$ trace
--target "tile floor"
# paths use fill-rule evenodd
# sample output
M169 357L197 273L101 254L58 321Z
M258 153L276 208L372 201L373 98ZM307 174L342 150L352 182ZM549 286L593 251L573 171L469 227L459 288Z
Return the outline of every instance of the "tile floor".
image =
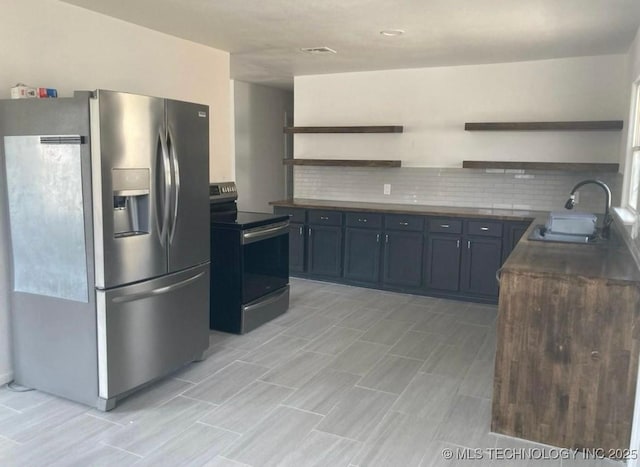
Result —
M242 337L212 331L207 360L191 365L122 402L114 411L104 413L35 391L21 394L0 389L0 465L14 466L201 466L395 466L536 465L532 462L484 459L445 461L442 449L479 448L537 448L541 446L489 433L495 334L496 307L494 307L293 279L290 312ZM584 461L576 462L545 460L537 465L621 465L617 463Z

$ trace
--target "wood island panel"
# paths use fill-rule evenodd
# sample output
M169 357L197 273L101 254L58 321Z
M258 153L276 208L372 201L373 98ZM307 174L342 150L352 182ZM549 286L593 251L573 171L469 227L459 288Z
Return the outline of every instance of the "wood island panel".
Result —
M523 271L506 270L502 273L499 306L492 415L492 431L556 446L577 449L591 448L624 449L629 447L640 344L640 285L634 281L622 281Z

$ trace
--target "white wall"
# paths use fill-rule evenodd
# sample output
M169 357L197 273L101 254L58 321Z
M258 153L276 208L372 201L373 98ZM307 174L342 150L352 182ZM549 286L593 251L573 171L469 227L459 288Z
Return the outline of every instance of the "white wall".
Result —
M467 132L463 130L465 121L534 121L627 119L627 92L626 55L601 56L498 64L348 73L296 77L294 81L295 104L294 115L296 125L373 125L404 124L404 134L329 135L299 134L295 136L294 157L401 159L404 166L445 167L460 167L462 160L498 160L619 162L621 132Z
M234 86L235 155L236 181L238 188L238 209L245 211L272 213L272 208L268 202L285 198L285 170L282 162L285 150L283 129L285 111L290 117L293 112L293 92L239 81L235 81Z
M71 96L74 90L103 88L172 98L208 104L211 111L211 160L210 179L231 180L233 158L230 150L231 138L231 125L229 67L229 53L180 39L55 0L21 0L2 3L0 21L0 98L9 98L10 87L21 81L32 86L57 88L61 97Z
M634 41L631 46L629 52L629 67L630 79L632 82L640 77L640 28L639 28Z
M9 88L20 81L33 86L58 88L61 97L71 96L73 90L103 88L168 97L208 104L211 110L211 179L224 180L232 179L233 157L230 150L231 136L229 61L228 53L179 39L54 0L21 0L2 2L0 24L0 98L9 98ZM0 384L11 377L8 324L8 281L7 260L0 248ZM5 243L6 238L0 238L0 245Z

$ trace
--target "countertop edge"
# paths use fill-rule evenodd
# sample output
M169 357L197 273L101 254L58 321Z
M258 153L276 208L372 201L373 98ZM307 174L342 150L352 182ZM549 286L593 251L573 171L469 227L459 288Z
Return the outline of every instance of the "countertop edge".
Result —
M515 246L512 252L501 267L500 271L522 274L535 274L551 278L562 278L569 277L579 280L600 280L612 284L635 284L640 286L640 271L623 239L619 238L620 243L604 247L593 245L580 245L536 242L527 239L537 224L544 224L545 218L539 217L534 220ZM624 261L626 266L616 272L595 272L591 274L586 274L582 272L565 271L554 268L537 265L533 266L530 262L523 262L521 256L544 251L541 249L553 246L557 247L562 246L562 253L570 254L572 251L582 253L592 251L608 257L610 254L625 253L629 255L628 261ZM573 260L578 260L572 255ZM617 225L613 228L618 229Z
M363 212L377 212L395 214L458 217L468 217L494 219L512 221L530 222L546 212L538 211L505 210L489 208L455 207L451 206L413 205L390 203L376 203L328 200L298 199L286 199L269 202L273 207L284 207L304 209L333 209L342 211Z

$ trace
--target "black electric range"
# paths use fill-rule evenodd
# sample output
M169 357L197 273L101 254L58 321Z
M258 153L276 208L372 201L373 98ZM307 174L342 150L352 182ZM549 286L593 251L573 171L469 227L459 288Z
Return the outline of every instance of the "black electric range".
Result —
M210 184L211 265L210 328L240 334L246 333L286 312L289 304L289 216L237 211L237 189L233 182Z

